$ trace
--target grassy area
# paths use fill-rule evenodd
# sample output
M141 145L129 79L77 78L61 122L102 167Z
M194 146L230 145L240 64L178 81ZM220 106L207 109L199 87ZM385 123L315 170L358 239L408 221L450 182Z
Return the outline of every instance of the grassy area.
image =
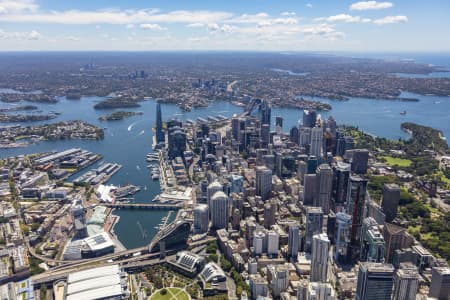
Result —
M412 161L408 159L396 158L389 156L381 156L380 158L384 159L389 166L408 167L412 164Z
M443 183L444 187L448 189L450 189L450 178L447 178L442 170L437 170L434 175L436 178L438 180Z
M153 300L189 300L189 297L186 292L178 288L172 287L168 288L167 288L159 290L152 294L150 298L148 299ZM166 290L166 294L162 293L163 290ZM176 297L172 296L176 294Z

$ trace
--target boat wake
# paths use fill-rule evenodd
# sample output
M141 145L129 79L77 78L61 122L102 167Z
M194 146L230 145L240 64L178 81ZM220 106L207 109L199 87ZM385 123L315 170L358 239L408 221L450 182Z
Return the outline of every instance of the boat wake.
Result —
M139 135L143 135L145 132L145 130L142 130L139 134Z

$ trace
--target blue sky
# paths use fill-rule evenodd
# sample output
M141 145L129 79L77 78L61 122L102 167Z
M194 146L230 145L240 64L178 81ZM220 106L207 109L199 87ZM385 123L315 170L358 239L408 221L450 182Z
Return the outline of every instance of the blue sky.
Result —
M125 1L87 0L69 1L57 0L0 0L0 51L27 50L245 50L272 51L354 51L365 52L390 51L409 52L450 51L450 0L348 1L342 0L236 0L218 1L176 0L154 1L132 0Z

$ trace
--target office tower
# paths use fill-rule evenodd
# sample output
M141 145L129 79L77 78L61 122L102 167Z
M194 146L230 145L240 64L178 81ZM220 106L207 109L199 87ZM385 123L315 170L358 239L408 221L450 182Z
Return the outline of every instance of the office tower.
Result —
M72 204L71 211L73 221L74 233L74 239L82 239L87 237L88 235L86 223L86 213L81 199L75 199Z
M308 174L312 174L316 173L316 172L318 165L318 158L315 156L309 156L307 162L307 172Z
M300 183L300 184L304 185L304 177L307 173L307 163L301 160L299 160L297 166L297 178L299 179Z
M277 204L276 202L271 201L264 204L264 226L266 229L270 229L271 226L275 224L276 220Z
M348 136L344 137L345 139L345 149L344 153L345 155L345 151L354 149L355 145L355 143L353 137Z
M316 193L317 189L316 186L316 174L306 174L304 177L304 198L303 205L307 206L311 206L314 204L314 200L316 197Z
M329 214L327 215L326 224L326 232L331 244L335 244L336 225L336 214L333 212L335 211L330 210Z
M218 191L212 196L210 209L211 211L211 222L212 228L217 229L223 229L228 227L229 215L229 200L227 195L223 191Z
M410 263L402 263L399 268L396 272L394 276L394 288L393 299L398 300L415 300L418 288L419 280L419 276L418 272L417 267Z
M408 248L412 246L414 242L414 238L406 232L406 228L401 227L390 223L385 223L383 230L383 234L386 245L385 252L387 262L390 263L393 261L395 250L400 249Z
M299 145L299 130L297 126L293 126L290 131L290 138L291 142L292 142L297 145Z
M256 259L252 257L249 257L248 262L248 272L250 275L255 274L258 272L258 268L257 270L258 265Z
M286 291L289 285L289 271L288 264L285 264L281 265L271 265L267 266L268 272L271 279L271 286L274 299L275 298L279 297L282 292Z
M322 233L323 221L323 212L321 207L306 207L306 221L305 244L305 249L304 249L307 253L311 252L312 239L313 235L319 234Z
M336 155L341 157L344 156L346 148L345 139L346 138L342 136L337 139L336 151Z
M367 171L368 165L369 151L366 149L355 149L353 152L351 163L351 171L357 174L365 174Z
M239 230L240 226L241 218L241 211L237 208L235 208L232 213L232 228L236 230Z
M316 171L316 196L314 200L314 206L318 206L322 207L324 214L328 214L330 211L331 194L332 190L333 176L333 172L331 168L328 164L321 164Z
M177 126L173 126L175 127L168 127L168 154L170 159L174 159L176 157L183 157L184 154L183 154L186 149L186 134L183 130L183 129Z
M317 113L313 110L304 110L303 113L303 126L306 127L312 128L315 126L317 117Z
M389 223L393 221L397 215L397 210L400 198L400 189L398 185L396 184L384 184L383 188L382 207L383 211L385 215L385 221Z
M344 264L349 263L350 259L349 252L350 239L351 233L351 225L352 223L351 216L347 214L339 211L336 215L336 224L337 231L336 233L335 260L340 263Z
M300 246L300 235L299 226L297 225L291 225L290 227L289 225L288 244L288 258L294 258L294 262L297 258Z
M161 105L158 101L156 107L156 126L155 130L156 136L156 144L165 143L165 137L163 129L162 116L161 109Z
M346 201L347 197L347 193L350 175L351 165L343 162L338 162L334 170L335 176L334 175L333 189L334 207L335 211L340 211Z
M319 127L315 127L311 129L311 142L310 155L314 156L318 158L322 157L323 143L323 128Z
M266 236L265 232L261 230L259 230L255 232L253 236L253 250L255 255L261 255L264 251L265 250L264 247Z
M326 283L328 280L328 258L329 256L330 242L326 233L321 233L313 236L312 246L311 267L311 274L310 281L315 282L321 282Z
M432 275L430 288L429 293L429 297L431 297L440 300L446 300L450 299L450 267L436 267L432 269Z
M231 192L235 193L239 193L243 192L243 186L244 180L243 176L234 174L232 174L231 177Z
M276 134L277 133L279 136L282 132L283 124L283 117L279 116L276 116L275 121Z
M259 111L260 115L261 124L269 124L270 126L271 120L271 105L265 100L263 100L259 107Z
M276 232L272 230L271 230L267 232L267 255L270 256L276 257L278 256L279 244L279 234Z
M346 212L352 216L351 240L352 254L352 260L358 255L359 249L359 243L361 239L361 228L363 221L364 217L365 199L367 183L367 180L362 178L358 176L350 176L349 184L347 194Z
M360 259L361 261L378 262L384 262L385 258L385 243L384 238L382 234L379 229L378 225L373 218L369 217L363 221L361 242Z
M270 143L270 124L262 124L261 126L260 133L261 141L262 145L260 145L264 148L267 148Z
M207 180L205 179L203 179L199 184L199 191L200 193L197 198L197 202L202 203L207 203L207 189L209 184Z
M371 217L376 220L377 223L381 225L384 225L385 221L385 215L382 209L378 204L376 201L370 199L367 204L367 216L370 217Z
M297 292L296 297L297 295L297 300L308 300L309 282L310 284L309 280L305 279L300 279L299 283L297 287Z
M307 299L306 297L305 300L333 300L337 299L335 293L335 291L332 285L328 283L314 282L310 282L308 285Z
M331 116L329 116L326 123L326 128L328 128L330 129L330 133L334 136L336 136L337 127L337 123L335 119Z
M239 136L239 132L240 130L239 125L240 125L238 117L232 117L231 122L231 128L232 136L234 140L238 140Z
M259 274L255 274L250 276L249 285L251 292L252 300L255 300L261 297L262 297L266 298L268 294L268 284L266 279Z
M209 215L208 209L208 205L204 204L197 204L194 210L194 232L197 233L204 233L208 231Z
M216 192L223 191L223 187L221 183L217 180L208 185L207 190L207 203L209 208L211 209L211 200L213 196Z
M381 263L361 262L359 266L358 278L357 283L356 300L391 300L392 295L393 281L394 269L392 265L388 264Z
M311 128L302 126L299 130L299 143L300 147L308 147L308 149L311 142Z
M267 200L270 196L270 195L272 188L272 171L266 167L264 166L260 166L256 167L256 195L261 196L262 200Z

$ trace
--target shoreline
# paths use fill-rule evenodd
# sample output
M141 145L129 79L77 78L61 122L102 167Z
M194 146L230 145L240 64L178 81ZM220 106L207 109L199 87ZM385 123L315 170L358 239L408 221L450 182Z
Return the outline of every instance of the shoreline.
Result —
M107 216L107 220L105 224L105 230L112 238L116 246L115 252L123 251L128 249L121 243L121 242L115 233L114 230L115 225L120 221L120 216L116 215L113 214L113 209L109 209Z

